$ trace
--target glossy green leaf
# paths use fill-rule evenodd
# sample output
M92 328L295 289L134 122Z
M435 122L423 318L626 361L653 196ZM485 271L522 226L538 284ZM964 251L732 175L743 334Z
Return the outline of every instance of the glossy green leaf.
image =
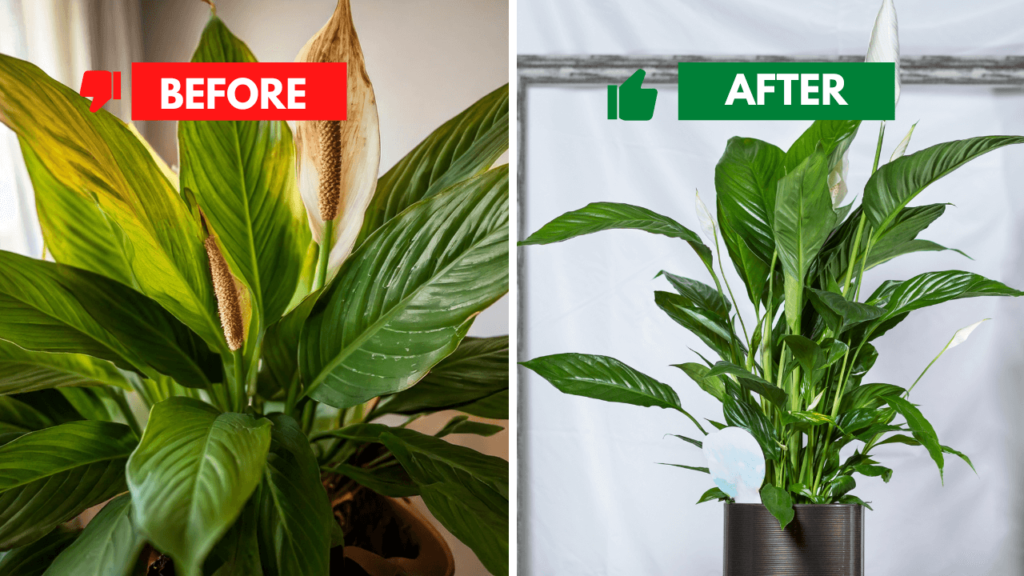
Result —
M657 464L667 466L676 467L707 474L711 474L707 467L696 467L687 465L668 463L659 463Z
M811 428L825 424L830 424L835 425L836 423L830 416L816 412L810 411L795 411L782 414L781 421L784 426L791 426L801 431L805 431Z
M185 576L198 576L205 558L213 546L228 530L263 477L271 435L271 421L235 413L223 414L205 403L188 398L172 398L153 407L142 440L128 462L127 477L133 503L133 522L153 545L173 558L177 570Z
M472 403L459 406L458 410L474 416L485 418L498 419L508 419L510 402L509 389L502 390Z
M605 401L622 403L645 407L657 407L677 410L687 416L704 433L704 428L680 405L678 396L671 387L637 371L616 359L604 356L568 353L540 357L521 364L534 371L564 393L592 398Z
M831 481L824 489L824 492L834 501L839 499L848 492L856 487L856 482L850 475L842 475Z
M858 131L861 121L857 120L820 120L814 122L788 149L780 169L780 173L790 172L815 152L816 147L820 144L827 158L830 169L837 163L850 146Z
M776 173L785 157L783 151L775 146L756 139L734 137L729 140L724 153L715 168L715 184L719 213L726 212L729 225L760 260L770 264L775 248L775 243L771 223L775 214L768 215L765 198L776 194Z
M293 309L267 329L262 346L262 365L258 376L261 394L267 398L284 397L289 387L298 382L298 351L302 328L318 299L320 292L308 295Z
M325 576L329 573L331 525L335 522L328 497L322 485L316 459L305 436L295 419L282 414L273 414L268 417L273 424L270 447L259 504L259 527L258 534L263 571L266 576L285 576L296 574L315 576Z
M276 321L285 311L294 293L306 251L311 241L305 209L298 191L295 173L295 149L288 125L282 120L258 121L183 121L178 123L182 186L193 193L219 239L223 254L232 271L247 287L254 311L260 312L260 330ZM219 18L212 16L204 29L192 58L193 63L225 62L242 63L257 61L243 41L233 35Z
M0 447L0 551L30 543L51 531L54 527L75 517L83 511L125 490L124 475L125 463L137 441L129 427L120 424L94 421L76 421L26 434Z
M25 394L19 397L7 396L0 396L0 446L27 433L52 426L57 423L50 416L23 401Z
M379 179L373 199L366 211L357 247L375 230L410 206L421 200L435 195L447 188L485 171L508 149L509 112L508 107L508 84L487 95L437 129Z
M917 407L901 397L895 396L885 398L888 404L906 419L908 425L913 433L914 438L920 442L928 451L931 457L937 465L940 473L940 480L943 476L944 462L942 446L940 445L934 429Z
M709 368L699 363L686 363L684 364L674 365L682 370L705 391L720 401L724 401L726 396L726 391L725 386L721 379L715 376L708 377Z
M501 426L478 422L469 420L468 415L459 415L452 418L435 436L439 438L452 434L469 434L489 437L505 429Z
M62 189L95 201L122 241L124 258L132 266L132 274L141 292L153 299L198 334L211 346L224 347L200 226L138 138L117 118L105 111L89 112L89 101L51 78L32 64L0 54L0 120L16 132ZM109 270L108 266L93 266L94 259L83 257L73 261L101 274ZM111 234L99 229L91 242L108 242Z
M666 436L672 436L694 445L700 448L704 447L701 441L695 439L680 435L672 434L666 434Z
M724 320L728 321L732 305L722 294L712 287L698 281L661 271L656 277L664 275L680 296L689 299L696 306L713 312Z
M490 338L465 337L454 352L432 368L428 374L413 387L400 393L383 398L373 414L397 413L410 414L447 409L472 409L473 404L505 391L504 409L490 418L508 418L507 388L509 384L508 335ZM502 407L500 400L496 407Z
M765 484L760 491L762 502L769 511L780 522L780 528L784 529L793 519L795 515L792 498L788 492L782 489L776 487L771 484Z
M850 301L841 295L826 291L811 288L807 288L809 301L835 335L856 325L876 319L884 315L885 310L873 305Z
M785 409L788 399L788 395L784 390L736 365L728 362L719 362L709 371L707 376L733 375L744 389L756 393L765 398L781 409Z
M824 150L818 150L779 180L776 201L774 227L779 260L786 277L786 318L792 332L799 333L795 325L803 304L802 292L807 271L834 226L836 220L826 182L829 167Z
M1009 287L999 282L987 279L977 274L959 271L942 271L925 273L895 285L886 305L885 320L917 309L957 299L985 296L1022 296L1024 292Z
M62 527L58 527L43 537L30 544L0 555L0 574L7 576L42 576L52 561L77 538L80 532ZM85 574L81 572L77 574Z
M89 523L75 542L61 553L45 572L45 576L75 576L86 574L93 576L130 576L145 542L135 531L131 521L131 495L124 494L109 502Z
M258 503L261 498L262 485L246 505L240 515L228 531L213 548L204 563L202 572L214 576L248 576L264 574L257 535L259 514Z
M715 487L708 490L701 496L697 503L698 504L714 500L731 500L731 498L719 488Z
M877 408L886 404L885 398L889 396L898 396L904 393L905 389L901 387L889 384L872 383L874 384L865 384L852 389L844 393L840 410L844 412L855 409L864 408Z
M4 339L25 349L43 352L81 353L111 361L126 369L169 374L183 384L198 387L208 386L209 379L219 374L215 358L201 339L153 301L121 284L87 271L0 251L0 267L4 272L0 277L0 332Z
M766 302L769 283L770 262L765 262L757 256L734 228L729 216L719 201L718 212L719 228L728 253L738 273L747 289L748 296L752 302ZM776 264L774 275L779 273L780 269Z
M109 385L131 390L129 383L117 368L108 362L80 354L64 354L29 351L9 342L0 340L0 394L14 394L67 386L86 386Z
M660 308L676 322L697 336L722 358L739 360L738 356L742 356L745 349L733 332L730 326L714 313L698 307L690 299L669 292L655 291L655 303ZM733 347L735 343L735 352Z
M859 465L853 466L853 470L858 473L868 477L880 477L886 483L888 483L892 476L893 472L892 470L883 466L871 465Z
M863 204L865 213L877 236L884 232L904 207L929 185L978 156L1007 145L1024 143L1024 137L1010 136L987 136L949 142L936 145L913 154L901 157L881 167L872 176L865 187Z
M508 493L509 469L506 461L406 429L393 428L381 435L382 441L391 451L416 483L420 486L422 498L434 517L454 535L471 548L486 568L496 576L507 576L509 555L508 538Z
M383 466L369 469L343 463L332 467L323 468L327 471L343 475L359 484L385 496L396 498L412 497L420 494L420 488L409 476L401 466L394 463L389 466Z
M322 295L302 331L299 364L308 395L335 408L353 406L377 396L399 392L417 383L432 367L455 350L477 315L508 291L508 169L506 165L470 179L415 205L377 230L346 262L328 291Z
M775 428L759 408L745 402L738 401L729 396L724 403L723 410L727 425L740 427L750 432L758 442L766 459L781 463L783 456L782 448L775 435Z

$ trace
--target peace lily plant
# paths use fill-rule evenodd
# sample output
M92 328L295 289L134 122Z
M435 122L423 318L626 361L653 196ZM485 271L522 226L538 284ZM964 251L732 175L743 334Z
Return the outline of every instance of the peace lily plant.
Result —
M945 204L909 206L927 186L978 156L1010 144L1024 143L1024 136L988 136L943 143L906 156L910 133L901 141L887 163L879 166L885 123L880 128L872 174L864 189L860 205L841 204L847 192L848 150L861 124L857 121L816 121L786 150L753 138L732 137L715 169L717 220L697 196L697 214L710 247L695 233L670 218L633 205L601 202L559 216L523 241L523 245L548 244L608 229L635 229L679 239L696 251L714 285L666 272L660 273L674 291L655 291L654 301L670 318L700 338L719 359L675 365L723 406L724 422L707 420L713 428L740 427L756 438L767 464L760 499L784 527L794 518L793 504L864 503L853 494L856 474L889 480L893 471L877 461L871 451L891 442L924 447L942 473L947 453L968 460L967 456L940 442L932 426L908 396L917 381L901 385L874 383L867 374L880 354L872 342L899 325L912 311L953 300L981 296L1020 296L1024 293L971 272L952 270L925 273L906 280L887 280L871 293L861 289L869 271L880 264L911 253L947 249L917 236L945 212ZM523 363L563 392L607 401L677 410L703 435L706 427L682 406L674 389L611 357L569 353L537 358ZM899 61L895 8L885 0L872 32L867 61ZM720 260L723 243L755 312L752 318L743 319ZM701 495L699 502L731 499L717 487ZM942 352L964 341L977 324L958 332ZM846 446L856 447L848 458L839 458ZM703 441L687 436L678 437L700 447ZM681 466L708 474L704 466Z
M283 121L179 122L180 174L168 168L131 127L104 111L89 113L89 102L27 62L0 54L0 120L18 135L35 192L46 247L55 263L0 251L0 552L0 574L128 575L145 569L140 554L146 544L173 560L177 575L327 575L333 547L344 540L321 476L346 490L363 488L391 497L421 496L438 521L470 547L493 574L507 574L508 462L447 442L447 434L493 434L502 427L467 419L469 415L508 419L507 337L467 338L473 319L508 290L508 169L490 167L508 147L508 89L500 87L436 130L380 178L376 105L347 1L340 0L332 18L301 52L299 61L348 62L349 110L344 122L299 122L294 133ZM193 62L255 62L254 55L213 13L193 56ZM463 411L434 436L405 426L419 416L447 409ZM149 411L143 428L128 406L134 392ZM82 531L80 513L106 503Z

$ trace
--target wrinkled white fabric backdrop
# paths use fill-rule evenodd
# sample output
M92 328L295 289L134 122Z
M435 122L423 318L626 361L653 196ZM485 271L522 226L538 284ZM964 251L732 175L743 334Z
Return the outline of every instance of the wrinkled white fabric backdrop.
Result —
M942 357L912 393L943 441L973 457L979 477L957 458L948 459L944 487L926 451L899 445L878 448L877 458L896 471L890 483L858 477L856 493L876 507L866 515L867 575L1024 575L1024 481L1024 387L1024 299L961 300L917 312L879 341L880 358L868 381L909 385L957 329L990 317L966 343ZM700 450L663 434L695 432L684 416L657 409L630 407L563 395L537 376L523 371L520 454L520 566L526 575L635 575L722 574L722 505L693 503L712 484L706 475L654 464L667 461L703 466ZM526 230L532 232L557 215L595 201L628 201L671 216L693 230L700 230L694 211L694 189L713 207L713 170L729 136L752 136L787 147L808 124L799 122L680 122L675 119L676 90L660 87L654 120L634 123L605 121L605 88L531 88L528 99ZM640 232L614 231L553 245L524 248L525 358L568 351L611 355L674 387L686 407L697 416L721 419L721 407L670 364L693 360L707 349L655 307L652 292L669 288L653 276L662 269L708 281L700 263L685 243ZM619 2L519 0L519 54L863 54L880 1L643 1ZM869 272L870 290L887 278L904 279L928 270L963 269L1024 288L1024 184L1024 145L986 155L928 188L913 204L948 202L956 205L920 236L967 252L974 262L952 252L911 254ZM883 160L915 121L920 120L908 153L947 140L990 134L1024 134L1024 91L983 87L905 86L894 122L888 123ZM1007 55L1024 53L1024 2L897 1L903 55ZM879 123L865 123L851 151L851 196L860 194L869 172ZM729 280L738 297L743 287L730 265Z

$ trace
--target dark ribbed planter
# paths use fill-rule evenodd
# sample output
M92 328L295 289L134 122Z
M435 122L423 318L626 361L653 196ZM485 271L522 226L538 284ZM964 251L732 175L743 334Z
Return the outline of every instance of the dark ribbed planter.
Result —
M733 504L725 503L724 508L724 576L863 576L863 507L859 505L795 505L795 517L785 530L780 529L778 520L761 504Z

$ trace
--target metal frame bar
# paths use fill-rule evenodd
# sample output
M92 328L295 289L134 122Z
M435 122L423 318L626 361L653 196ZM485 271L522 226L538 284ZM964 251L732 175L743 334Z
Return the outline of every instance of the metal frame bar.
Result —
M554 56L520 55L517 59L517 137L518 147L517 180L518 239L526 238L527 233L522 216L525 212L526 194L528 99L529 88L537 86L599 86L622 83L639 68L646 71L645 84L665 85L678 83L678 62L863 62L863 56L801 57L767 56L614 56L610 55ZM1024 57L1017 56L980 58L941 56L900 58L900 78L902 84L955 85L979 85L1024 87ZM520 288L517 295L518 316L517 321L518 338L517 357L523 357L524 314L527 305L523 285L525 277L524 252L517 253L517 272ZM525 548L525 534L522 514L524 498L523 481L526 468L520 460L518 471L518 498L519 506L517 522L520 574L524 574ZM517 387L517 444L522 445L524 416L524 386ZM523 381L524 368L518 368L519 382Z

